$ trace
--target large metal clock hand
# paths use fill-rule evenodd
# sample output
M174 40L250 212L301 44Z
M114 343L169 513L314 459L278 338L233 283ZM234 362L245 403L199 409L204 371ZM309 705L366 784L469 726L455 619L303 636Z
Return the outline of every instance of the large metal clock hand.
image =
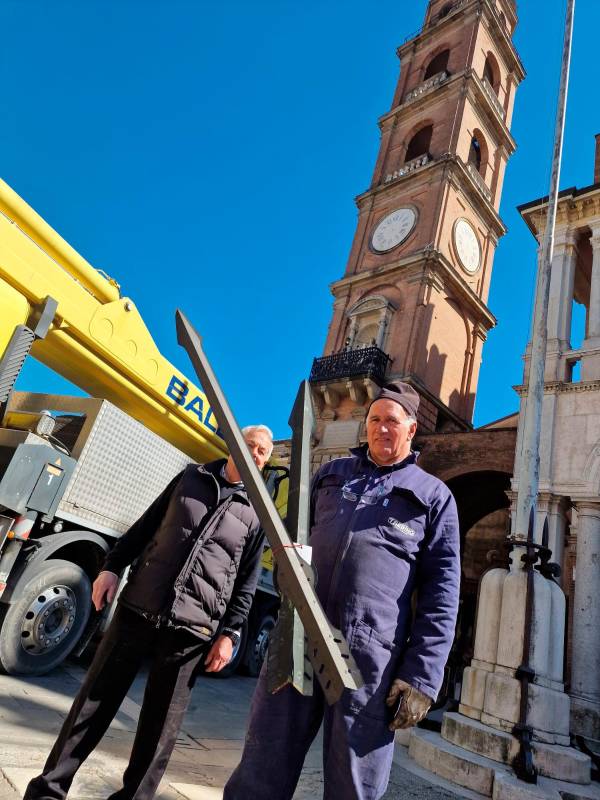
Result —
M331 703L338 701L344 689L358 689L362 684L362 679L342 635L327 619L299 559L292 550L292 543L258 470L251 457L238 426L203 350L200 336L181 311L176 311L177 342L185 348L212 407L231 454L271 546L278 555L279 583L283 592L293 603L301 619L308 641L308 654L327 701Z
M286 527L293 541L300 546L308 543L310 520L310 456L311 440L314 429L314 413L309 382L304 380L300 385L289 420L292 433L289 494ZM274 692L291 683L302 695L313 695L313 671L307 650L305 633L298 613L289 599L282 595L277 623L270 635L267 663L267 684L269 691ZM312 576L307 567L306 571L310 580Z

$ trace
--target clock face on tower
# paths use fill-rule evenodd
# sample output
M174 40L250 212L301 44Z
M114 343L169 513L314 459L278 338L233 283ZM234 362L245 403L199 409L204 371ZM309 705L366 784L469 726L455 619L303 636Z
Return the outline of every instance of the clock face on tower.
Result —
M455 223L453 232L455 249L461 265L468 273L473 274L479 269L481 260L481 250L479 241L476 232L470 223L465 218L460 218Z
M371 240L371 245L374 251L381 253L388 251L405 241L415 226L417 217L415 210L410 207L402 207L392 212L383 218L378 224L373 232Z

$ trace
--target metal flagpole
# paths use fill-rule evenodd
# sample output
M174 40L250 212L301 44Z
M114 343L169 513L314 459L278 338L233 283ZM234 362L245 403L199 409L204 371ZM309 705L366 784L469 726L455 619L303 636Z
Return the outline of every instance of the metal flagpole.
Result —
M513 763L516 775L522 780L532 784L537 782L538 772L535 765L532 744L533 732L528 720L530 696L529 688L535 677L532 661L532 632L534 601L534 569L539 556L539 548L535 542L535 514L539 486L540 444L544 390L545 364L547 344L547 316L562 154L574 18L575 0L567 0L567 7L555 134L546 226L544 232L536 284L536 292L532 331L531 356L524 415L522 448L520 455L516 519L512 542L514 547L512 559L513 565L519 564L527 576L525 600L522 662L516 673L521 685L519 720L512 731L520 738L520 750ZM547 539L547 520L543 538Z
M311 443L315 423L310 384L305 380L300 385L289 421L292 432L289 491L286 526L293 542L300 545L308 545L310 526L310 465ZM291 683L302 695L313 695L313 669L307 652L304 629L298 614L290 600L284 595L281 600L276 626L270 634L267 658L267 687L272 693L278 690ZM314 573L308 573L311 580L314 586Z
M526 540L531 509L536 507L539 481L539 451L544 390L544 376L547 341L547 316L549 300L550 278L554 247L554 237L562 156L575 7L575 0L567 0L567 7L562 62L548 207L547 220L542 243L540 265L538 270L532 333L530 366L525 407L522 445L518 483L515 537Z

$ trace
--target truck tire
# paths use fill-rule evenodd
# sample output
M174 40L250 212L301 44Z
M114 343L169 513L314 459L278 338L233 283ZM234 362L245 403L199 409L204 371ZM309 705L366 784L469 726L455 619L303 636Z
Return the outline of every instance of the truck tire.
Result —
M91 583L84 569L73 563L57 558L30 565L23 575L24 582L17 601L4 607L0 616L0 665L6 673L14 675L41 675L47 673L62 662L73 649L86 626L91 610Z
M269 634L275 626L276 620L272 613L266 612L260 617L256 626L255 626L253 635L248 642L246 649L245 662L248 674L253 677L258 677L267 652Z

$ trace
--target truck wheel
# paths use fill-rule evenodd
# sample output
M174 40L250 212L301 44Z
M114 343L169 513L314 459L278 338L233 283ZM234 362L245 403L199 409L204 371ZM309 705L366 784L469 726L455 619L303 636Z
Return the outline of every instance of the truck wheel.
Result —
M0 665L9 674L43 675L62 662L75 646L87 623L91 609L91 584L87 575L80 566L64 560L50 559L43 562L31 565L23 575L25 582L17 600L4 607L1 620L0 651Z
M270 613L265 613L258 621L253 638L248 641L245 659L248 674L253 677L258 677L267 652L269 635L275 625L276 621L275 617Z

